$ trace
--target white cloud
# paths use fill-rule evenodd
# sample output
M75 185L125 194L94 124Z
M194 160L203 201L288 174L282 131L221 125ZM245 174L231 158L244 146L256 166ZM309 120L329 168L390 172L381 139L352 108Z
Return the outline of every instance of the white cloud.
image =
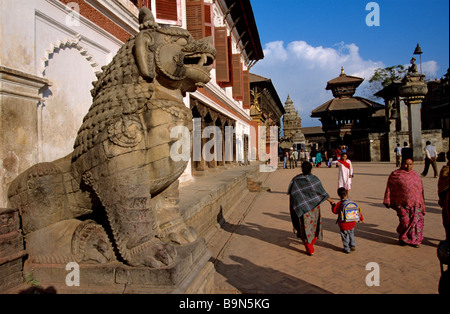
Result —
M267 44L266 45L264 50L265 58L269 62L286 61L287 57L287 53L283 46L285 44L281 41L275 41Z
M281 40L267 43L264 50L265 58L261 60L252 68L251 72L271 79L283 104L289 94L303 120L303 126L321 125L319 120L310 118L311 111L325 102L333 98L331 91L326 91L325 88L328 81L338 76L343 66L347 75L359 76L368 81L376 68L385 67L384 63L365 60L359 55L359 47L354 44L337 43L332 47L314 47L304 41L293 41L286 45Z
M435 78L439 79L439 77L437 77L437 73L439 69L437 62L433 60L430 61L422 62L422 73L425 74L427 79L435 79ZM416 63L418 67L418 69L420 72L420 62L418 57ZM407 68L411 65L409 64L404 66L406 67Z
M338 76L343 65L346 75L361 77L365 79L357 90L355 94L364 97L370 97L374 91L367 89L368 82L376 69L388 66L381 61L366 60L361 57L358 46L353 43L347 44L343 42L337 43L331 47L313 46L304 41L293 41L287 44L282 41L275 41L265 44L264 51L265 58L261 60L252 68L251 72L271 79L283 104L289 94L302 118L303 127L322 125L318 119L310 117L312 110L329 100L333 98L331 91L324 90L328 81ZM431 60L422 63L422 71L430 79L434 79L439 69L436 61ZM379 98L377 102L384 103ZM409 67L409 64L404 67Z

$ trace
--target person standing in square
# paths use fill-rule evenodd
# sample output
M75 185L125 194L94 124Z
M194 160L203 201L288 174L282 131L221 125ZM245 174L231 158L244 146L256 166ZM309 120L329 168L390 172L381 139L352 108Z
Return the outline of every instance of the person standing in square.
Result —
M428 172L430 164L431 165L432 165L434 173L434 178L437 178L437 172L438 174L436 161L437 157L437 153L435 147L430 143L432 142L428 141L427 140L425 150L424 148L425 154L425 164L424 169L421 175L426 176Z

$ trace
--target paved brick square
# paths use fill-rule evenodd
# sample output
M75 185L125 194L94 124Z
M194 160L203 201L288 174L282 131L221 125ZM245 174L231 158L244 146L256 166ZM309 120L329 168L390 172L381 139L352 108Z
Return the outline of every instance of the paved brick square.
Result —
M262 185L271 189L257 193L248 193L225 220L226 221L209 242L216 270L216 293L254 293L277 294L316 293L386 294L438 294L438 283L440 276L440 267L437 255L437 246L445 237L437 193L437 179L430 176L422 178L425 191L426 207L424 239L420 248L399 246L396 230L398 223L397 214L391 209L386 209L382 203L388 175L395 169L393 163L384 163L354 162L354 178L349 196L361 206L366 223L358 223L355 230L356 250L348 254L343 253L339 229L328 202L323 203L321 207L324 239L315 245L315 256L307 256L302 241L293 234L289 213L289 197L286 193L290 181L301 169L284 169L280 167L274 172L261 174ZM321 167L312 169L332 198L338 201L337 190L338 168ZM366 268L375 262L379 269L379 286L367 286L366 277L373 280L374 268ZM424 165L416 162L414 170L420 173ZM438 163L439 171L444 163Z

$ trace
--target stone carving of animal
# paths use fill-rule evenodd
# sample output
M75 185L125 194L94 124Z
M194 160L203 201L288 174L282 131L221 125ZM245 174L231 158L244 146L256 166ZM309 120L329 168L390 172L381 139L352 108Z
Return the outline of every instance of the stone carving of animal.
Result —
M174 27L161 27L156 23L150 10L143 8L139 13L140 31L135 37L130 38L118 52L110 64L103 68L92 90L93 103L84 119L77 136L72 154L56 161L37 164L18 176L10 186L8 193L10 205L20 209L28 254L37 263L61 263L69 261L103 263L118 259L132 266L161 267L172 264L176 257L176 246L194 242L197 237L195 230L187 226L183 220L178 205L178 179L187 166L186 160L174 161L170 155L171 145L179 139L170 137L171 128L182 125L192 131L192 113L183 102L183 96L208 82L216 52L210 39L194 40L187 30Z

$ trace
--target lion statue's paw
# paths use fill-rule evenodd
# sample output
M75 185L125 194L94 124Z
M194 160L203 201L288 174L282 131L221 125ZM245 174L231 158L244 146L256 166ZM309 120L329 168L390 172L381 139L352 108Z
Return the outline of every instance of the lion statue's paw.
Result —
M157 238L153 238L153 239L145 243L134 249L127 261L131 266L141 266L154 268L158 268L171 265L175 260L177 253L175 249L171 243L165 243Z
M187 227L182 229L178 232L174 232L169 234L169 239L174 243L181 245L191 243L197 240L198 237L197 233L194 228L186 226Z

